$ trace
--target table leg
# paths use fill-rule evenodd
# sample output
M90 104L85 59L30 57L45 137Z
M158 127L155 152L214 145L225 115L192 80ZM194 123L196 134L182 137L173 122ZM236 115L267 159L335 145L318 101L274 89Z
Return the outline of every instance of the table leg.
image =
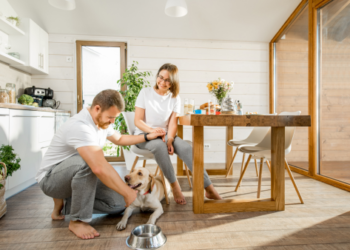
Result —
M276 202L276 210L281 211L285 210L285 172L284 168L285 156L285 127L272 127L271 136L271 196L272 200Z
M192 172L193 180L193 210L196 214L204 212L204 126L193 126L192 138L193 148L193 174Z
M183 162L177 155L177 176L182 176L184 175L183 170ZM177 128L177 136L182 139L183 139L183 125L178 125Z
M232 147L228 145L227 146L227 142L233 139L233 126L227 126L226 129L226 168L225 166L226 171L229 171L230 167L230 165L233 155L233 147ZM227 173L227 175L232 175L233 173L233 169L232 167L230 173Z

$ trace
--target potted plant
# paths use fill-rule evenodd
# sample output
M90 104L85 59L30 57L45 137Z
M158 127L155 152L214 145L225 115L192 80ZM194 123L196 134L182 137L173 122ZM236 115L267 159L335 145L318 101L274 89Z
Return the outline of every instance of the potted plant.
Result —
M5 195L5 189L6 179L8 176L12 176L13 172L17 171L20 167L20 163L21 159L13 152L15 150L9 145L2 145L0 148L0 219L6 212L6 202L4 197Z
M116 82L121 88L126 85L126 91L119 91L123 95L125 102L125 112L135 112L135 103L139 93L143 87L150 87L150 82L146 79L152 75L151 71L140 72L137 66L139 62L133 61L132 65L126 70L121 79ZM115 120L115 130L119 131L122 134L129 134L127 130L126 124L124 118L121 113ZM128 156L130 146L122 146L124 154L125 160L128 161ZM120 147L118 147L117 152L117 156L120 156Z
M8 17L7 18L7 19L12 25L19 26L20 22L20 21L19 17L16 17L10 16Z

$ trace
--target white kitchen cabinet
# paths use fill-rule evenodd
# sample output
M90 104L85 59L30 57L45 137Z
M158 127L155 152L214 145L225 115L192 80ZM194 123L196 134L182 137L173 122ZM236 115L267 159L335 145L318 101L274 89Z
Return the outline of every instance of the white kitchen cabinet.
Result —
M44 144L45 147L48 141L50 143L55 133L55 113L51 112L40 112L39 126L39 130L38 137L39 144Z
M40 27L32 20L24 17L21 21L20 28L25 32L25 36L9 36L9 42L12 46L11 50L15 52L19 52L21 59L26 65L22 65L14 62L10 65L14 67L22 70L32 74L48 74L48 33Z
M70 117L70 113L56 113L56 119L55 124L56 122L55 128L55 132L57 132L62 125L67 121L68 121Z
M4 109L0 108L0 146L3 145L8 145L9 143L9 132L10 128L9 117L9 109ZM9 181L7 180L5 188L8 189L9 185Z
M38 137L39 130L38 128L38 124L40 116L40 112L36 111L18 110L10 110L10 124L9 143L14 148L14 152L22 159L20 163L21 167L18 171L14 172L12 176L8 178L9 182L9 186L6 192L6 197L9 197L35 183L35 178L37 165L41 160L41 152Z

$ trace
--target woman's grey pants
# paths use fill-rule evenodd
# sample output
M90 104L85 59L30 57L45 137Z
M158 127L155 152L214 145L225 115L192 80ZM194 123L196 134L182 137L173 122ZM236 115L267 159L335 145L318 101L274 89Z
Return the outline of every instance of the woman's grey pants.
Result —
M117 214L125 211L125 202L123 196L104 185L96 176L80 155L74 155L53 167L39 183L40 187L44 193L50 197L60 199L64 199L64 207L61 213L66 215L70 214L70 219L74 221L78 220L86 222L91 222L93 213Z
M176 177L175 172L168 153L167 144L160 139L152 140L135 145L141 149L146 149L152 152L155 157L157 163L170 183L174 183L176 181ZM193 174L192 157L192 148L190 144L184 141L180 138L176 136L173 143L174 151L183 161L188 167ZM212 184L210 179L206 171L204 171L204 186L205 188ZM169 138L166 135L165 141Z

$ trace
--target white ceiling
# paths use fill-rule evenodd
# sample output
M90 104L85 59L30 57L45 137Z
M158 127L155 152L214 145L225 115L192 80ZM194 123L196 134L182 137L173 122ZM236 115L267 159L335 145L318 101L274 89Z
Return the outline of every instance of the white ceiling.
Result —
M31 18L49 33L119 36L138 37L167 38L196 39L243 41L250 41L269 42L278 30L301 1L302 0L186 0L188 7L188 13L185 17L175 18L166 16L164 11L166 0L76 0L76 9L72 11L65 11L57 9L49 5L47 0L8 0L19 16Z

